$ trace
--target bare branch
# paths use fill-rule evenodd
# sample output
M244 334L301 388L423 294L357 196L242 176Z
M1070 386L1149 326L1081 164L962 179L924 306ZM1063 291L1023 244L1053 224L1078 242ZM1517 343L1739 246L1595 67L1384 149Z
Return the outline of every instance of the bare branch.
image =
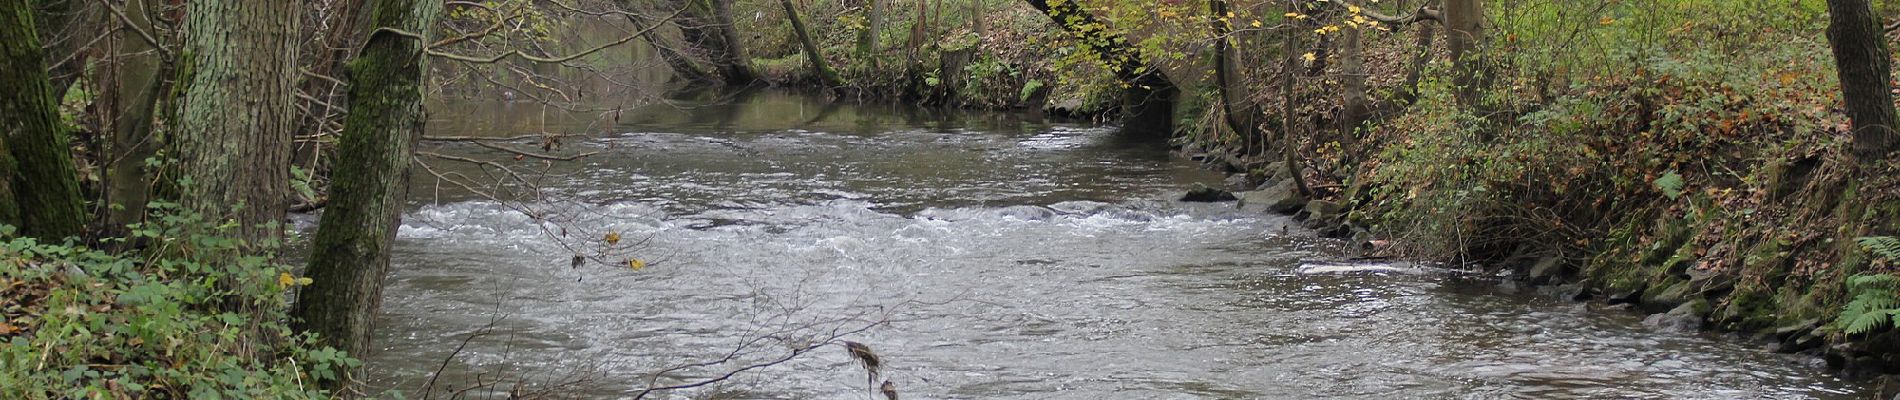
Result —
M168 49L157 40L155 36L134 24L126 14L109 0L100 0L119 20L124 27L133 30L146 42L159 52L164 59L170 59L172 55Z
M618 40L565 56L553 57L540 57L529 55L518 50L512 50L487 57L479 57L456 54L434 50L433 44L427 51L427 55L476 64L489 64L498 62L513 56L530 61L544 63L561 63L581 58L640 38L661 25L655 24ZM673 20L687 9L682 7L660 21L662 23Z
M598 154L600 152L588 152L565 157L536 153L514 149L492 144L487 141L471 141L470 143L483 147L515 154L521 156L545 160L556 161L572 161Z
M531 139L557 138L562 137L585 136L581 134L530 134L528 135L522 135L503 137L452 136L425 136L420 139L426 141L513 141Z

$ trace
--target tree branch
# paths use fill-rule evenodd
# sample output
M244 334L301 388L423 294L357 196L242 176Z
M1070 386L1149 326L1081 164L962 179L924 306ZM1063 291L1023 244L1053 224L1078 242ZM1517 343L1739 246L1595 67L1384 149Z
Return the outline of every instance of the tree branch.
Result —
M565 56L555 57L537 57L524 53L519 50L512 50L487 57L480 57L457 54L433 50L434 44L426 51L428 55L443 58L476 64L489 64L499 62L511 56L518 57L525 60L543 63L561 63L590 55L609 48L635 40L682 14L687 8L681 8L653 25L615 41ZM415 37L420 35L409 34Z

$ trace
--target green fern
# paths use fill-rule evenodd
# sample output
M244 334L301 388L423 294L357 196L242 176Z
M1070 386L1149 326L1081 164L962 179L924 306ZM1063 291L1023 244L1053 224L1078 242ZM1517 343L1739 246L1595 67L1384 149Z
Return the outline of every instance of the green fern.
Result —
M1857 239L1857 243L1866 248L1879 257L1891 260L1900 260L1900 238L1888 236L1882 236L1878 237L1862 237Z
M1835 321L1835 325L1845 334L1863 334L1887 327L1900 321L1900 277L1888 274L1857 275L1847 279L1847 291L1853 297ZM1864 237L1857 239L1858 243L1879 257L1891 260L1900 260L1900 238L1890 237Z

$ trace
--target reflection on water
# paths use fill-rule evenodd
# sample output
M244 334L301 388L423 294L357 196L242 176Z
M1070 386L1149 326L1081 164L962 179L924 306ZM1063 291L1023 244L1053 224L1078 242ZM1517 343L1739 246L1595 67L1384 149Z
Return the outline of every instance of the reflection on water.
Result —
M588 375L593 381L565 391L597 399L627 397L659 366L718 357L742 339L838 314L889 312L891 324L850 338L870 345L884 357L885 375L909 398L997 399L1614 398L1855 398L1863 387L1827 376L1808 360L1764 353L1745 343L1649 331L1632 315L1531 295L1494 295L1486 282L1435 274L1296 274L1301 262L1338 255L1333 242L1311 239L1281 217L1239 214L1228 205L1179 204L1165 200L1178 187L1221 178L1143 147L1119 142L1112 129L1015 115L918 110L895 106L828 103L781 92L738 95L730 105L698 101L613 113L541 113L522 104L437 105L435 134L504 136L538 132L583 132L561 151L602 153L560 166L548 192L596 216L575 229L622 232L646 240L642 254L665 261L643 270L589 265L579 268L527 218L488 200L419 195L402 228L378 340L384 351L369 358L376 387L415 388L468 336L494 321L494 333L469 342L443 380L460 382L527 373L539 380ZM828 348L720 386L684 394L730 398L869 398L864 377L841 349ZM429 150L494 155L484 148L446 143ZM709 376L713 370L695 369L669 375L661 381ZM418 180L417 193L441 193L427 181Z

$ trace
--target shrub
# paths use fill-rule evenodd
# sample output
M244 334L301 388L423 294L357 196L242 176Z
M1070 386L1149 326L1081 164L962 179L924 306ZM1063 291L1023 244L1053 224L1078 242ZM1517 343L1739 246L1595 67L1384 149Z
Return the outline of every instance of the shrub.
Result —
M314 336L294 333L286 324L287 297L295 287L308 281L290 275L288 267L272 262L269 256L243 255L237 242L217 235L229 226L215 226L166 204L155 204L153 222L132 226L132 237L108 240L107 244L143 243L143 251L111 252L68 243L55 244L11 236L12 227L0 225L0 317L0 375L0 397L24 399L83 398L329 398L317 383L334 379L361 363L332 348L316 346Z

